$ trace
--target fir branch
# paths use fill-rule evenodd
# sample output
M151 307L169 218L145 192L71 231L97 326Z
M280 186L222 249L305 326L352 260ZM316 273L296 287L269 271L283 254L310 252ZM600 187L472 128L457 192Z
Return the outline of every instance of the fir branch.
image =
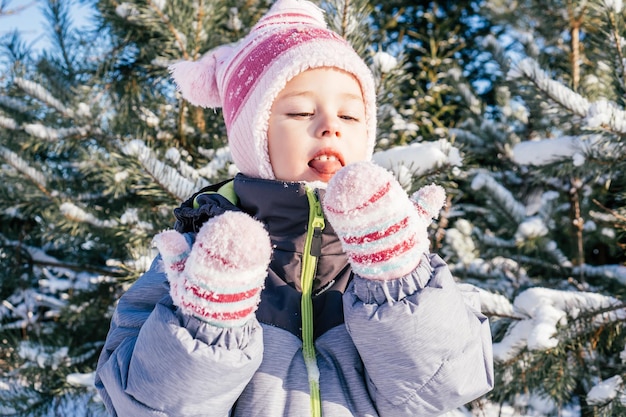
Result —
M0 114L0 127L5 128L11 130L16 130L21 129L19 125L14 119L6 117Z
M531 82L551 99L563 107L582 117L586 116L590 106L588 100L565 86L559 82L551 79L545 71L541 69L537 62L530 57L526 57L519 62L508 74L509 79L524 77Z
M468 130L461 128L450 128L448 131L451 136L461 143L465 143L470 144L476 146L483 146L484 142L483 138L479 136Z
M511 192L501 185L491 176L485 172L480 172L475 175L470 187L475 191L479 191L485 189L494 201L498 203L502 208L515 222L517 224L521 223L526 217L524 205L515 200Z
M481 312L490 317L508 318L515 320L522 320L524 317L515 312L513 305L508 299L508 298L500 294L492 293L478 288L481 305Z
M15 6L11 8L8 8L9 0L0 0L0 16L6 16L15 15L22 12L28 8L36 5L37 1L35 0L28 2L30 3L19 5L21 6Z
M478 116L482 114L482 102L475 96L470 87L467 83L462 81L462 73L460 69L455 67L448 70L447 74L455 83L457 90L465 102L470 112Z
M540 267L550 273L565 275L569 274L568 270L563 268L571 267L571 263L567 257L560 251L554 242L550 241L541 248L548 252L550 256L549 258L543 259L521 255L515 256L515 259L524 265ZM554 258L557 262L549 261Z
M116 220L101 220L70 202L66 202L61 204L59 208L61 213L67 218L73 221L91 224L91 225L102 228L116 228L120 223Z
M69 109L58 100L47 90L40 84L17 76L14 80L15 84L17 85L28 94L52 107L64 115L70 118L73 118L74 114L73 110Z
M81 272L85 272L99 274L104 276L113 277L125 277L129 274L121 269L111 269L96 267L90 265L82 264L77 264L65 262L57 262L42 260L33 259L32 262L34 265L65 269Z
M107 268L94 266L91 264L80 264L68 262L62 262L55 258L45 253L43 249L25 245L20 242L11 241L4 243L6 244L26 251L20 253L26 258L22 261L31 265L36 265L40 267L49 267L55 269L57 273L71 276L73 271L93 273L111 277L124 277L128 275L122 268Z
M618 220L623 222L626 223L626 216L623 216L615 211L605 206L596 199L593 199L592 202L613 216Z
M7 163L30 180L35 186L47 196L51 195L47 188L47 182L46 175L40 171L30 166L28 162L12 151L4 147L0 147L0 155L4 158Z
M118 145L124 154L131 156L135 156L139 162L146 170L151 177L161 185L164 190L170 194L175 200L183 200L187 198L197 190L207 186L208 182L202 178L197 178L194 182L188 179L179 174L176 170L160 161L158 159L151 149L147 147L143 141L139 140L133 140L126 144L120 142Z
M503 248L508 248L512 249L518 247L514 239L505 239L492 235L485 234L481 232L476 232L476 233L481 242L490 247Z
M513 282L522 283L528 282L528 277L524 268L514 260L507 258L496 256L487 260L481 258L475 259L463 265L450 265L451 272L456 276L467 275L475 277L483 281L488 280L493 280L499 283L509 283Z
M185 60L189 60L189 56L186 50L186 41L182 38L180 33L176 29L172 23L170 19L163 11L164 2L162 0L158 0L158 4L156 0L148 0L147 3L156 13L164 24L165 24L170 32L174 37ZM198 25L198 30L201 30L202 26Z
M589 277L590 276L614 279L621 283L621 284L626 285L626 266L620 265L602 265L596 266L594 265L584 264L580 266L575 266L572 271L574 274L578 273L585 276Z
M623 135L626 134L626 113L623 109L619 108L617 104L606 100L598 100L590 105L585 118L586 125L590 128L603 128L608 129L615 133Z
M197 7L198 7L198 11L196 19L195 34L194 44L195 48L192 55L193 59L197 58L200 51L200 37L203 29L204 9L203 4L203 0L199 0ZM183 51L183 57L188 52Z
M491 33L484 38L483 44L485 48L491 51L494 58L500 67L502 71L506 73L510 70L511 64L511 59L507 57L505 51L500 42Z
M347 38L348 28L347 20L348 18L348 13L350 4L350 0L344 0L342 5L341 22L341 33L342 37Z
M0 96L0 105L14 110L24 114L29 111L28 105L22 100L13 97L5 96Z
M619 302L616 298L589 292L580 292L562 291L546 288L536 287L525 290L517 296L513 304L517 313L526 318L511 325L502 341L493 344L494 352L494 358L499 362L507 362L519 355L526 348L532 351L541 351L557 347L562 341L558 339L558 326L567 323L567 317L575 320L592 317L592 322L588 324L594 328L604 325L610 321L623 321L626 317L626 310L623 303ZM588 330L588 326L583 326L582 330Z
M51 141L57 141L72 136L77 136L81 138L88 136L91 130L91 126L79 126L68 128L63 128L57 129L37 123L25 124L23 129L28 133L40 139Z
M622 11L617 8L619 2L615 1L613 4L613 7L609 7L608 3L606 4L608 9L609 20L611 28L611 33L614 39L614 45L616 49L617 53L617 59L622 71L621 77L622 83L626 82L626 62L622 48L622 41L623 39L620 35L619 29L616 20L616 15Z

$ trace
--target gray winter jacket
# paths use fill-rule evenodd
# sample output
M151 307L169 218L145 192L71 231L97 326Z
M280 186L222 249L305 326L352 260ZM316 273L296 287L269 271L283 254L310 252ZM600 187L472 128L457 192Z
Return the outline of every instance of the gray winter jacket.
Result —
M220 195L203 190L175 211L178 231L194 234L205 220L226 210L243 210L266 224L275 248L256 318L240 328L217 328L180 312L171 302L167 280L156 258L151 268L119 300L97 368L96 385L111 416L159 416L308 417L319 407L323 416L433 417L464 404L489 391L494 386L489 321L479 312L475 294L463 293L453 279L444 261L436 255L426 255L414 272L395 281L376 282L353 275L330 224L312 233L311 218L315 201L302 184L252 179L239 174L232 183L239 202L234 206ZM315 255L312 282L303 288L303 265L308 251ZM315 364L305 362L302 349L314 352ZM312 317L302 313L302 301L312 303ZM323 199L323 189L314 194Z

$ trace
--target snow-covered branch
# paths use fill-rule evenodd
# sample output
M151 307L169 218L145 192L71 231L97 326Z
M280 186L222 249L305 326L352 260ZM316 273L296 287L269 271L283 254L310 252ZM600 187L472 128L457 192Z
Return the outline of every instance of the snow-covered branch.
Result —
M586 116L585 120L589 128L604 128L616 133L622 134L626 134L626 112L615 103L605 100L598 100L590 105L589 110Z
M556 347L560 341L556 338L557 326L566 324L569 318L575 319L587 314L595 314L592 325L596 326L615 321L626 319L626 309L620 301L616 298L595 293L562 291L539 287L535 287L520 293L515 299L513 304L515 312L525 318L512 324L501 341L493 344L495 361L505 362L514 358L525 348L531 350L543 350ZM612 310L600 313L602 310Z
M525 206L517 201L509 191L495 180L493 177L485 172L479 172L472 181L471 188L476 191L484 190L514 219L517 224L521 223L525 219L526 215Z
M618 134L622 134L626 133L626 111L615 103L605 99L598 100L594 102L590 103L587 99L561 83L551 78L539 65L534 59L528 57L523 59L512 69L507 73L510 79L524 77L528 79L532 82L549 97L562 106L570 110L579 116L583 117L587 127L591 129L604 128Z
M19 125L14 119L6 117L2 115L0 115L0 127L5 128L11 130L17 130L19 129Z
M573 268L573 274L582 274L588 277L600 277L612 279L616 280L623 285L626 285L626 266L620 265L600 265L598 266L585 264L581 266L577 266Z
M556 102L578 115L582 117L586 116L590 106L588 100L559 82L552 79L539 65L534 59L527 57L518 62L508 73L509 79L513 79L523 77L527 78L549 97Z
M66 202L61 205L60 208L61 213L67 218L74 221L86 223L90 224L97 227L106 228L115 228L118 224L118 220L101 220L72 203L70 202Z
M189 197L196 191L208 185L208 181L199 176L192 180L184 177L177 171L173 168L161 162L150 148L146 146L144 142L140 140L133 140L127 143L119 143L120 149L127 155L136 157L137 159L150 175L156 179L169 193L179 200L183 200Z
M49 141L54 141L71 136L77 135L80 137L84 137L88 135L90 131L90 127L84 126L78 126L70 128L63 128L57 129L37 123L29 124L24 125L24 130L28 133L38 138Z
M28 107L26 103L22 100L13 97L5 96L0 96L0 105L10 108L21 113L28 113Z
M64 115L71 118L74 116L74 111L68 108L51 94L51 93L40 84L32 81L17 77L14 80L15 84L31 96L45 103L58 111Z
M29 165L28 162L12 151L4 147L0 147L0 156L5 159L6 163L27 177L36 184L43 189L45 189L47 185L47 180L45 174Z
M448 141L444 139L437 140L439 141L415 143L404 146L397 146L387 150L378 152L373 155L373 161L385 168L397 173L402 166L408 168L414 175L419 176L445 165L458 166L462 166L462 160L459 149L455 147Z

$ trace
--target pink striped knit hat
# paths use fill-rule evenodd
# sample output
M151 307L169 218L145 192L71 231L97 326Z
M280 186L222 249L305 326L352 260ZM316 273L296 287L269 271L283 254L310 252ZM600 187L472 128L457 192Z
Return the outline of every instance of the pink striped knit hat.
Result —
M267 132L272 103L291 78L309 69L324 67L335 67L354 75L359 82L364 97L370 156L373 152L376 132L376 100L374 79L368 67L346 40L327 28L322 9L307 0L277 0L271 8L252 29L248 35L236 44L221 46L205 54L200 60L179 62L170 67L171 74L182 96L192 104L208 108L222 108L232 157L239 170L248 176L275 180L268 153Z

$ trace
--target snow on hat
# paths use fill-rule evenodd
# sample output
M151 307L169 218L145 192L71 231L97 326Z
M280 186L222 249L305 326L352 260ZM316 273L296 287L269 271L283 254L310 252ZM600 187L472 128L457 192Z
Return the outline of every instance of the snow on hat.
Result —
M306 0L278 0L242 40L235 44L221 46L210 51L197 61L183 61L170 66L170 72L182 96L194 105L210 108L222 107L228 135L230 151L235 164L241 172L249 176L267 179L275 179L269 157L267 135L271 107L278 94L293 77L309 69L324 67L334 67L352 74L359 81L364 98L370 157L374 149L376 129L376 106L375 85L370 69L344 38L327 28L322 9Z

